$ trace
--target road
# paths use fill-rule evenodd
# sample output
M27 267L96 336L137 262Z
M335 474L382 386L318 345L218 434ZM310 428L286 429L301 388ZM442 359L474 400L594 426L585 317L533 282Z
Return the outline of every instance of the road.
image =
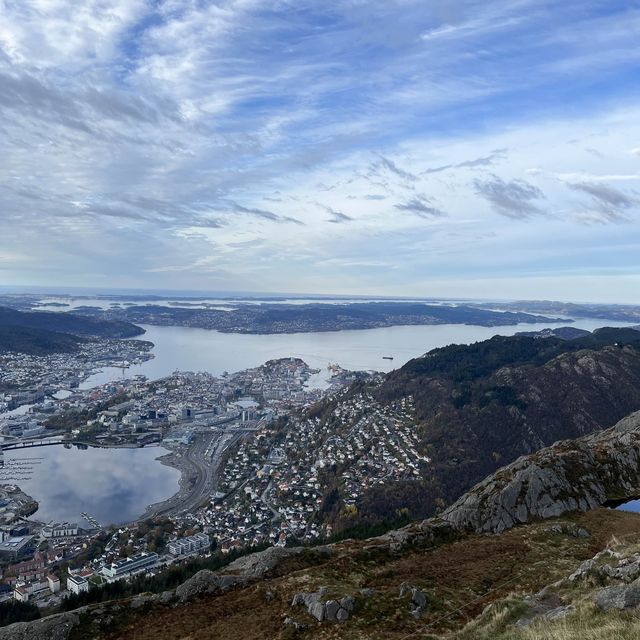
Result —
M140 519L144 519L161 515L176 515L195 511L209 500L216 489L218 473L224 452L246 433L246 429L239 428L220 431L210 431L198 432L193 443L180 455L175 453L163 462L180 470L181 474L179 491L166 501L149 506L146 511Z

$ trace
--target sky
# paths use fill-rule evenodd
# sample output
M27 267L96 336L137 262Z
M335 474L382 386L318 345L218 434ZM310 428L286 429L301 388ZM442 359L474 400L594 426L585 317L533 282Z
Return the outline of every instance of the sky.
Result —
M329 2L298 0L0 0L0 285L93 287L522 299L640 303L640 0L336 0Z

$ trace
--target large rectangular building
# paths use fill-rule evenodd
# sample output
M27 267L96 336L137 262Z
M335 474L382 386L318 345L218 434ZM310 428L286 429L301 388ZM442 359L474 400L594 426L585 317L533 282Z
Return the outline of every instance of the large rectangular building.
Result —
M5 558L16 559L27 554L33 545L32 544L35 539L34 535L24 535L22 536L11 536L0 542L0 558Z
M68 523L59 523L43 527L42 532L42 536L46 538L73 537L78 535L78 525L75 523Z
M101 574L109 581L117 580L122 578L129 577L148 570L158 565L159 558L157 553L150 553L142 552L118 561L106 566L101 570Z
M188 555L189 554L208 550L210 546L210 539L208 535L204 533L197 533L195 535L179 539L168 543L167 548L170 554L176 556Z

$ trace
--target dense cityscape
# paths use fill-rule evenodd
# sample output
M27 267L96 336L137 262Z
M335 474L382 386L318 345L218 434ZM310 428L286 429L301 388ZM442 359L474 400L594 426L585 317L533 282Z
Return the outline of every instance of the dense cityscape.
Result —
M0 511L0 557L3 569L0 597L33 603L42 608L56 607L67 594L78 594L104 584L142 574L154 575L166 567L202 554L223 553L263 544L283 546L292 540L310 541L329 537L333 531L316 516L326 505L324 474L339 467L351 505L364 488L379 483L418 474L418 465L428 461L417 453L411 430L411 404L405 401L394 407L379 407L374 417L361 415L363 406L372 399L355 396L342 405L344 431L340 435L322 434L319 419L307 414L321 399L342 397L351 381L371 378L371 374L350 372L329 364L330 381L313 384L320 372L298 358L273 359L262 366L216 377L207 373L179 372L152 382L139 375L88 389L80 388L89 375L106 366L126 367L152 357L149 343L138 340L96 340L83 345L77 353L40 356L6 353L0 356L0 373L6 388L0 396L0 430L3 440L0 480L4 483ZM20 481L29 478L38 457L25 457L4 461L5 451L35 451L44 444L72 447L158 447L159 461L180 470L179 491L162 502L148 506L138 520L116 526L98 522L91 513L83 513L79 522L39 522L37 501L20 490Z

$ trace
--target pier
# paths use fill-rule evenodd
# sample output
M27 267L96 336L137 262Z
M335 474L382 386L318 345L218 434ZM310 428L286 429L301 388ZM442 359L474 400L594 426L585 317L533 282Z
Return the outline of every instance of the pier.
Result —
M101 529L102 527L96 518L85 512L81 513L82 518L94 527L98 529Z

